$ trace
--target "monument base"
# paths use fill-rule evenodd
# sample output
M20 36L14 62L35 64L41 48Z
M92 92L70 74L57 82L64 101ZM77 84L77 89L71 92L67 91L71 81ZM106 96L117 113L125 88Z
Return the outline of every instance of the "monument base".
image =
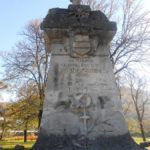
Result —
M134 142L129 133L126 134L121 136L111 136L113 137L101 136L96 139L92 140L91 140L84 138L83 139L78 137L79 136L73 136L63 135L65 136L49 135L51 136L40 135L37 141L33 147L32 150L147 150L144 148L142 148Z

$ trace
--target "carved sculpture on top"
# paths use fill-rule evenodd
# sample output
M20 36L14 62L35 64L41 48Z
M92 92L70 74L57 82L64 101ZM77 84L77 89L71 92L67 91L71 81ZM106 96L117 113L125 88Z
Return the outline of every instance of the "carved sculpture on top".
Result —
M71 1L73 5L80 5L81 4L81 0L69 0Z

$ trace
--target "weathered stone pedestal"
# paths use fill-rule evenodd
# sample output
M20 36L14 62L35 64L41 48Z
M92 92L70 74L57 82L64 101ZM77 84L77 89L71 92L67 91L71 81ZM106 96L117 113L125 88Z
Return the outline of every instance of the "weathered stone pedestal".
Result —
M33 147L33 150L143 150L139 146L135 144L130 135L122 112L121 102L119 98L118 90L116 85L112 67L109 56L109 44L116 32L116 25L114 22L110 22L102 12L98 11L91 11L90 6L78 5L70 5L68 9L51 9L43 22L41 26L45 33L46 46L46 50L52 53L49 74L49 78L47 84L46 96L44 104L43 115L40 130L39 137L36 143Z

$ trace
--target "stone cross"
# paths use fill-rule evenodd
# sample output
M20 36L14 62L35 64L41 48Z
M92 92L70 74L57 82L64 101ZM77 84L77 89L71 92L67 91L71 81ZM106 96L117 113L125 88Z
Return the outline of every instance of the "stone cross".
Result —
M83 116L80 117L80 119L83 119L84 123L85 136L86 134L87 136L87 120L91 119L90 118L86 113L86 108L84 108Z
M73 5L80 5L81 4L81 0L69 0L71 1Z

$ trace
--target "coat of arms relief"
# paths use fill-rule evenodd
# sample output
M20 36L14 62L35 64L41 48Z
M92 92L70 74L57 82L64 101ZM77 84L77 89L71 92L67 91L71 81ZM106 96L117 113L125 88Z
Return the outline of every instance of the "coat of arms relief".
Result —
M90 37L88 34L74 34L76 35L72 35L70 39L71 39L70 42L70 56L76 58L85 58L93 55L97 49L98 45L98 42L96 38L95 39L91 38Z

